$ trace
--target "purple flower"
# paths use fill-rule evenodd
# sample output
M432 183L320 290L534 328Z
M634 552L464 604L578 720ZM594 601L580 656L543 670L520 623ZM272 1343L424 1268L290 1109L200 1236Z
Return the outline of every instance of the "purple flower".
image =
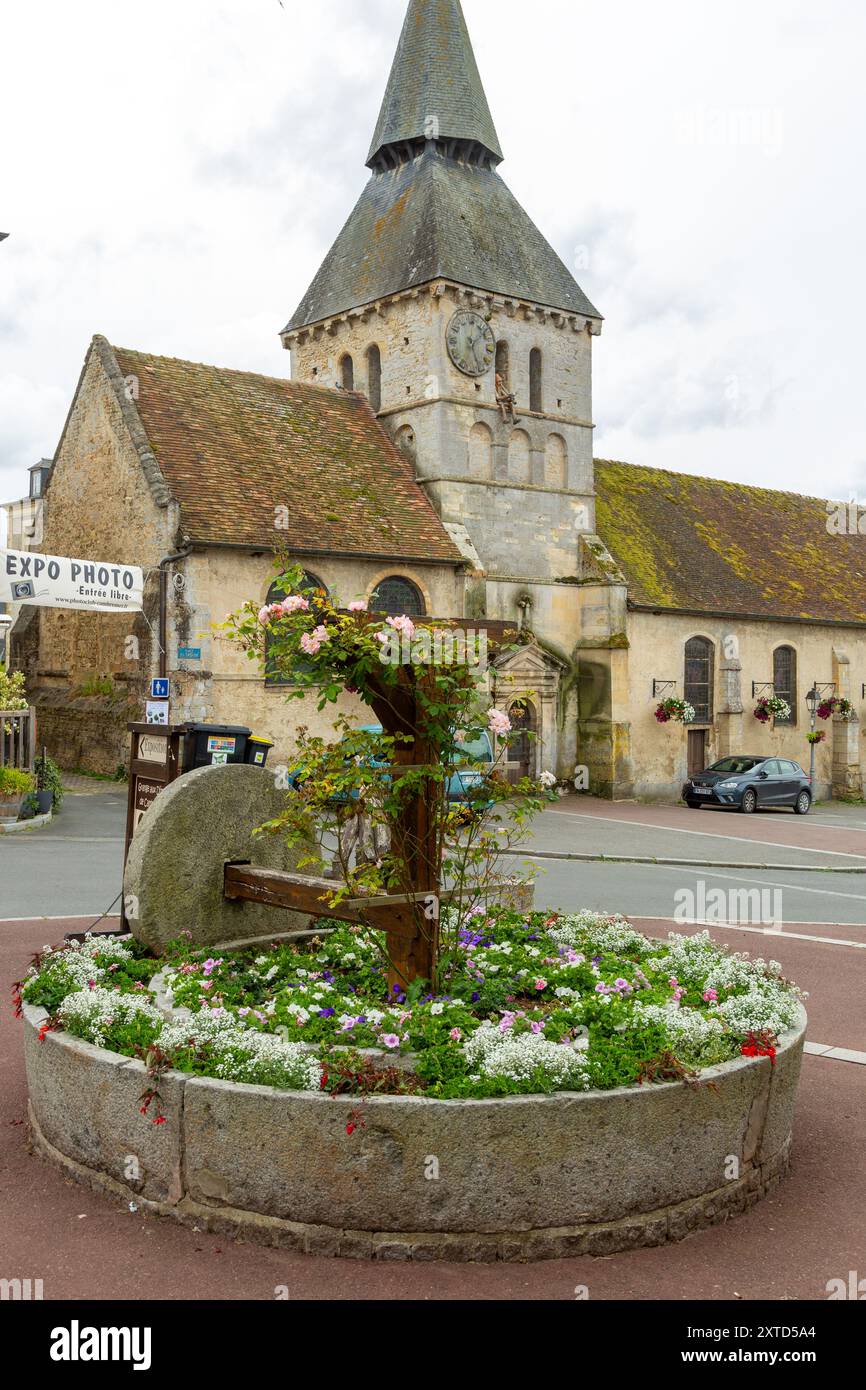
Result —
M329 1018L335 1016L335 1009L331 1008L327 1008L319 1011L319 1018Z

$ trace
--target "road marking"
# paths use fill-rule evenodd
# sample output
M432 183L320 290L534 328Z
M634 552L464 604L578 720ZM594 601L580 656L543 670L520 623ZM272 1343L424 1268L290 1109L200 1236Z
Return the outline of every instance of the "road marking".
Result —
M866 949L866 941L836 938L789 931L774 925L748 925L730 922L719 922L696 919L687 919L679 921L677 919L643 916L639 914L628 914L628 920L636 919L641 922L655 922L664 923L673 928L691 925L722 930L738 931L765 936L797 940L814 943L838 945L858 949Z
M686 835L723 839L741 844L746 843L801 852L851 858L863 860L865 855L829 849L821 849L786 843L751 840L744 836L726 835L719 832L692 830L623 819L562 811L556 810L551 815L591 821L596 824L617 824L629 826L633 829L648 829Z
M703 876L710 878L721 878L731 882L746 883L751 882L759 886L779 888L785 892L808 893L823 896L833 896L866 903L866 894L843 893L837 890L811 888L794 884L781 883L771 880L759 879L707 870ZM864 925L858 923L849 925Z
M107 920L120 915L114 912L107 917L102 913L97 913L94 909L91 913L81 914L29 917L17 917L0 919L0 925L11 924L36 925L43 923L54 922L58 921L73 924L79 922L91 922L95 919Z
M46 836L46 842L51 844L62 843L124 843L124 837L87 837L65 836ZM34 837L28 837L21 840L21 845L25 844L34 845L42 843Z
M858 1064L866 1065L866 1052L820 1044L807 1041L804 1046L804 1051L809 1054L822 1056L832 1060L839 1060Z
M535 861L557 860L563 862L596 863L655 867L698 868L719 868L768 872L780 872L836 874L866 874L866 862L859 860L856 865L785 863L738 862L731 860L708 860L680 859L662 856L629 856L622 854L585 853L563 850L532 850L526 849L503 849L498 852L503 856L530 858Z

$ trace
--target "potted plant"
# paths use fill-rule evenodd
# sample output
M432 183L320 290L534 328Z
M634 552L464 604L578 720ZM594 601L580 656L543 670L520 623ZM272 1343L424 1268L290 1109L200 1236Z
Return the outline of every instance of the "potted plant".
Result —
M0 768L0 818L8 818L17 814L23 798L34 790L34 779L31 774L11 767Z
M41 755L36 759L34 769L36 780L37 814L45 814L58 811L64 795L61 773L56 763L48 755L44 746Z
M807 736L807 740L810 745L817 745L826 741L826 731L818 731L810 732Z

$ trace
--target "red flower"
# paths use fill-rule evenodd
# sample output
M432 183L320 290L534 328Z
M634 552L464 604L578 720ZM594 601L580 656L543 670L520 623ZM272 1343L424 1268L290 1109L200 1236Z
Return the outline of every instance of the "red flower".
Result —
M347 1135L351 1136L354 1132L356 1127L355 1124L350 1122L346 1126L346 1131Z

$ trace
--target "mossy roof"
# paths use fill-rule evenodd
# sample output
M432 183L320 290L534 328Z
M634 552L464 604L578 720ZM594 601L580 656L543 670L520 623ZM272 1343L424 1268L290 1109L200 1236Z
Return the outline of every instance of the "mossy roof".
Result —
M391 171L375 172L284 332L290 332L407 289L444 279L483 291L522 299L559 310L600 319L600 314L581 289L574 277L495 170L449 158L432 143L416 158Z
M866 622L866 536L830 534L827 500L624 463L598 460L595 466L597 498L597 530L628 580L630 605L660 609L835 622Z
M122 376L138 380L136 407L154 455L173 496L180 504L183 530L194 542L244 545L433 562L461 563L458 551L416 479L411 464L383 432L364 396L253 374L113 348ZM277 508L281 524L287 516L287 530L276 527Z

